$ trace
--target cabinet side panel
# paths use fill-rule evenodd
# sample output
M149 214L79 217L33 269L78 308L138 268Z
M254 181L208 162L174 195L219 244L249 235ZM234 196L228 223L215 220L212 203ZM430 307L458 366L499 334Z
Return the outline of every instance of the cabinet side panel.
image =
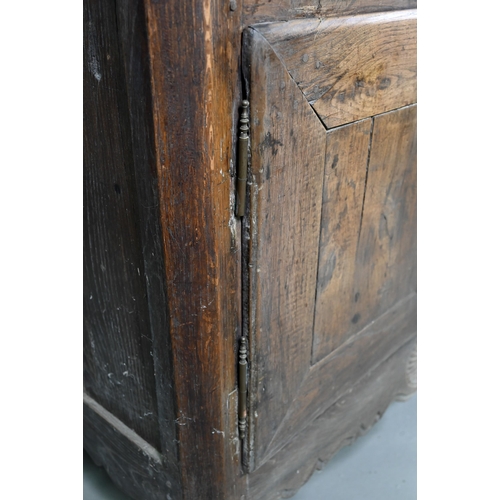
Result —
M119 39L115 5L114 1L86 2L84 7L84 249L84 389L99 403L156 448L160 450L160 444L151 333L138 207L128 97Z
M150 62L144 4L143 0L122 0L116 4L121 54L124 67L127 91L136 186L139 201L138 208L144 265L144 274L148 297L149 316L154 362L161 450L170 473L178 469L178 451L176 434L173 374L166 277L162 232L160 222L160 207L152 109Z
M85 426L84 441L84 446L94 462L99 466L103 466L117 486L129 496L135 500L164 500L181 498L180 486L171 470L164 470L161 454L133 431L101 406L94 400L84 393L83 417Z

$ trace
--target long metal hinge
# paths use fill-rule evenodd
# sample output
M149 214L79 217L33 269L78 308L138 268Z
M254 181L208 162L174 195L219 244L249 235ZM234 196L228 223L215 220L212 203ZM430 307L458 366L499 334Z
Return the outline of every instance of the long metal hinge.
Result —
M246 187L247 181L248 159L249 127L249 101L245 100L242 103L242 108L240 116L239 125L238 150L237 181L237 204L236 215L240 217L245 215L246 199Z
M239 352L238 375L238 424L240 439L244 440L246 438L247 428L247 390L248 368L248 347L247 340L244 336L240 341Z
M244 474L249 472L248 428L247 410L248 378L248 343L246 337L242 337L240 341L239 351L238 374L238 429L241 442L241 463Z

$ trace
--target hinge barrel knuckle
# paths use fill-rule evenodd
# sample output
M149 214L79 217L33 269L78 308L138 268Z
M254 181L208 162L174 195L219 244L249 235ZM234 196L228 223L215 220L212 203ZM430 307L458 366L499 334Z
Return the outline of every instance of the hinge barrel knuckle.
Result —
M247 383L247 363L242 364L240 360L238 372L239 378L239 414L242 416L246 416L246 405Z
M238 424L241 439L244 439L246 434L247 420L247 389L248 367L248 357L247 341L244 336L241 340L239 350L238 377Z
M237 185L237 206L236 215L240 217L245 215L246 201L246 187L247 181L248 159L249 129L249 115L248 111L249 105L249 101L242 101L242 111L240 116L239 125L238 152Z

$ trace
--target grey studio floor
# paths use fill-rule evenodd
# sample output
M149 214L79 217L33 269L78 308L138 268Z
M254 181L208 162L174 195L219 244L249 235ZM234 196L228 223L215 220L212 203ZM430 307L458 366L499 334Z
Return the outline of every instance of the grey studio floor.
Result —
M322 470L315 473L293 498L295 500L415 500L417 496L416 472L417 466L416 458L417 436L416 421L417 399L416 395L404 403L396 402L389 407L383 417L366 435L359 438L354 444L341 450ZM103 470L94 465L88 455L84 454L83 500L131 500L117 489Z

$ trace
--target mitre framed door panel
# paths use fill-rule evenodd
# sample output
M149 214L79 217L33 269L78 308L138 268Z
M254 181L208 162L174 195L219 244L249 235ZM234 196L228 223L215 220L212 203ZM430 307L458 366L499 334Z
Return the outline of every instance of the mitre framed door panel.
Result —
M248 290L244 303L248 306L244 327L250 344L248 471L259 468L362 379L416 335L416 191L416 106L415 11L406 11L323 20L307 20L250 27L244 34L244 78L250 105L250 133L251 151L247 237Z

